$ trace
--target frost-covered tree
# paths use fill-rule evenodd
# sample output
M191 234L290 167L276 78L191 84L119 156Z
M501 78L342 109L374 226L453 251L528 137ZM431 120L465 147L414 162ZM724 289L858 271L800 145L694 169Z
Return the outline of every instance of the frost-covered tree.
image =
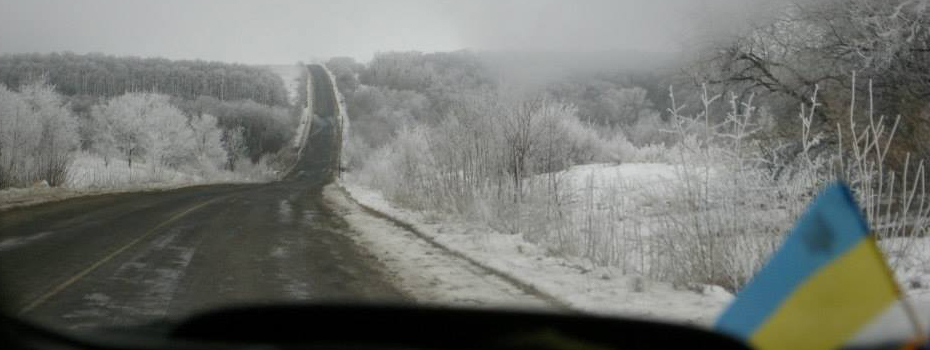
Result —
M510 176L514 186L514 201L520 201L522 197L524 180L528 173L530 162L541 143L543 134L545 130L544 126L552 107L546 99L540 97L512 102L500 120L500 125L504 143L503 151L506 156L507 172Z
M362 64L358 63L351 57L334 57L326 62L326 67L332 72L335 77L337 86L344 95L355 91L359 87L358 74L366 67Z
M119 154L126 159L128 168L132 170L133 160L139 158L148 142L144 129L144 120L148 112L151 95L134 93L120 96L111 99L105 103L95 107L92 112L95 134L93 141L93 149L99 154L106 156L113 154Z
M143 125L150 143L146 145L146 153L153 166L166 166L170 168L177 169L185 165L194 163L196 158L196 148L195 134L188 122L188 118L177 108L170 104L167 97L155 95L152 101L149 112L145 117Z
M29 107L33 117L37 119L40 125L39 144L34 157L36 164L36 179L46 180L51 186L63 185L67 178L67 172L73 157L73 152L78 145L78 122L62 98L53 87L44 82L35 82L21 88L21 95Z
M730 40L715 40L704 50L705 57L696 64L694 73L696 81L713 83L736 93L742 102L755 92L757 102L761 96L780 100L792 107L807 103L814 90L814 84L819 85L821 92L833 88L844 92L854 70L861 77L873 78L877 101L897 102L897 112L908 111L911 102L919 109L924 107L923 101L930 96L929 69L926 58L930 43L930 0L826 0L791 3L765 18L756 18L743 29L729 36ZM833 113L846 114L845 94L840 93L835 96L820 96L820 121ZM784 113L783 118L790 118L796 113Z
M667 132L672 128L669 124L662 120L660 114L656 111L649 110L641 116L627 129L628 138L635 146L643 146L655 144L660 144L671 145L674 141L674 137Z
M200 96L211 96L225 101L252 100L265 105L285 107L289 105L286 88L283 79L269 70L257 66L195 60L179 60L175 61L159 58L120 57L96 54L50 53L46 54L13 54L0 56L0 81L12 88L17 89L39 76L46 74L51 84L57 87L59 92L67 96L86 95L109 98L133 91L147 90L187 99L195 99Z
M901 119L885 118L885 126L890 129L895 121L899 122L896 143L892 145L888 163L894 167L902 167L909 162L905 155L912 154L923 160L930 160L930 146L922 140L930 130L930 123L926 117L930 98L930 61L926 58L930 49L930 0L823 0L783 3L778 9L751 21L723 39L718 38L702 45L702 57L693 64L690 79L738 97L739 106L751 99L757 104L771 109L777 122L771 134L758 136L773 140L773 144L788 143L791 147L771 146L781 149L779 157L783 159L795 159L802 148L794 141L799 138L796 117L801 105L809 105L811 96L819 90L816 112L812 120L814 133L823 132L826 137L812 152L822 152L840 141L837 125L847 121L850 109L867 110L871 105L880 106L879 115L902 115ZM863 125L868 122L866 115L858 115L855 122ZM870 99L852 99L851 88L855 88L857 96L870 96ZM854 73L860 83L850 87ZM723 109L711 113L719 117L726 114ZM725 121L721 119L710 121L716 124Z
M227 151L224 147L223 142L223 131L218 127L216 118L209 114L205 114L198 117L196 116L191 118L190 123L194 136L195 153L200 165L211 171L221 169L227 161Z
M27 175L31 163L29 159L33 149L37 149L41 126L37 119L33 117L27 104L20 94L10 90L4 85L0 84L0 189L28 181Z
M429 113L430 105L428 98L419 92L406 90L395 90L388 88L380 87L362 86L348 97L347 108L351 111L354 133L363 136L370 145L377 147L386 143L406 124L438 117Z
M77 122L61 97L46 82L41 81L23 85L20 92L12 91L0 84L0 187L28 185L32 182L45 180L49 185L58 186L65 182L74 151L78 145Z
M125 158L130 169L134 160L144 159L153 166L168 166L176 169L190 160L196 159L195 150L194 132L188 122L188 118L177 108L171 105L167 96L149 93L129 93L114 98L93 109L92 115L98 135L94 140L94 149L105 154L114 153L120 154Z
M609 89L602 94L602 103L612 118L607 121L610 125L629 125L636 122L651 111L652 103L647 97L647 93L645 89L638 87L630 88L613 88Z
M233 129L227 129L223 131L223 147L227 156L226 163L226 167L228 170L235 171L237 167L235 166L241 161L248 160L248 148L245 136L245 129L242 127L238 127Z

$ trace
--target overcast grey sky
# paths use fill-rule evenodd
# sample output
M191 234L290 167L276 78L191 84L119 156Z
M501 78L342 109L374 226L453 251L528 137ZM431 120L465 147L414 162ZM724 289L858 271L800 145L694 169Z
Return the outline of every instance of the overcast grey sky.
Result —
M336 56L350 56L367 61L374 52L396 50L445 51L466 48L482 50L565 51L609 51L614 50L677 51L683 36L696 25L707 21L706 8L729 8L746 0L524 0L514 1L500 0L454 1L404 0L400 1L322 0L305 1L293 0L245 1L166 0L152 1L122 0L0 0L0 53L71 51L80 53L99 52L118 55L159 56L177 59L201 59L248 63L284 63Z

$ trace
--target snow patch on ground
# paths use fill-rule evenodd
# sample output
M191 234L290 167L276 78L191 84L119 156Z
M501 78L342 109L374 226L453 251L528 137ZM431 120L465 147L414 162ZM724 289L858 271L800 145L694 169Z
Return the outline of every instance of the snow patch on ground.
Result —
M306 89L307 99L307 103L304 107L300 116L297 130L292 144L298 151L298 159L307 138L307 133L312 129L313 111L313 85L314 83L312 77L308 73L307 85L304 87L300 87ZM296 101L292 102L296 104Z
M23 237L14 237L10 238L0 241L0 252L14 248L49 236L54 232L51 231L46 231Z
M591 164L575 166L559 173L567 179L569 184L574 188L584 188L588 178L594 176L598 181L605 182L618 182L620 181L636 183L640 185L660 185L676 179L676 166L668 164L648 163L627 163L618 165L612 164Z
M332 85L336 98L336 121L340 130L340 138L341 142L340 146L340 150L344 150L348 149L350 122L347 112L346 102L343 95L336 84L336 80L335 76L328 68L325 64L321 64L321 66L327 74ZM348 163L348 159L340 156L340 167L346 167Z
M108 283L118 288L108 288L108 293L123 293L122 298L115 298L100 292L94 292L84 295L82 307L61 316L72 323L71 329L89 329L98 328L103 325L122 324L140 324L146 320L164 317L180 282L195 253L195 248L181 246L174 243L191 227L176 227L164 235L154 244L135 254L130 261L119 266L113 274L106 277ZM162 261L158 266L152 261Z

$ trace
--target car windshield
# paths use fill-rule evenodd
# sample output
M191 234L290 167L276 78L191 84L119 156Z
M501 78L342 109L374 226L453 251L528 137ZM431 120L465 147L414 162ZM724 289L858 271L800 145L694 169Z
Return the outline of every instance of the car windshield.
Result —
M930 159L930 0L803 0L381 1L0 1L0 299L5 314L51 328L81 333L173 322L206 311L241 305L296 303L398 304L587 314L671 322L711 330L726 309L780 247L814 199L833 183L840 183L868 227L867 233L891 279L896 301L881 305L842 339L854 342L908 335L930 310L930 205L924 161ZM824 235L799 238L808 250L838 259L842 238ZM838 231L833 214L817 228ZM806 281L786 271L779 281ZM745 309L774 308L761 300Z

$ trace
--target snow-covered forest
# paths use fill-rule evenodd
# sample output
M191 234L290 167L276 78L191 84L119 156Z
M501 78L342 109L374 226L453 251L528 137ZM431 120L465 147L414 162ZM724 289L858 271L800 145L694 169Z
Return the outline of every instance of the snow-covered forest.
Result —
M268 70L250 66L200 61L178 61L64 53L7 55L0 57L0 189L11 187L31 187L38 184L76 188L116 188L230 181L257 181L271 179L290 162L292 141L301 109L300 102L290 100L283 78ZM305 102L305 94L297 97Z
M352 127L344 157L348 170L346 181L376 189L394 204L444 220L479 222L497 231L518 236L556 256L567 257L691 289L714 284L732 292L740 289L773 251L812 198L827 183L841 178L851 185L893 268L908 288L926 288L929 282L925 261L930 256L923 238L930 227L930 203L926 198L927 122L928 79L911 71L930 72L925 55L930 41L927 1L821 1L787 5L711 40L694 39L693 59L665 58L660 66L580 68L562 62L514 73L520 66L498 54L464 51L445 53L385 52L364 65L346 57L328 61L345 100ZM545 53L534 58L545 63Z

